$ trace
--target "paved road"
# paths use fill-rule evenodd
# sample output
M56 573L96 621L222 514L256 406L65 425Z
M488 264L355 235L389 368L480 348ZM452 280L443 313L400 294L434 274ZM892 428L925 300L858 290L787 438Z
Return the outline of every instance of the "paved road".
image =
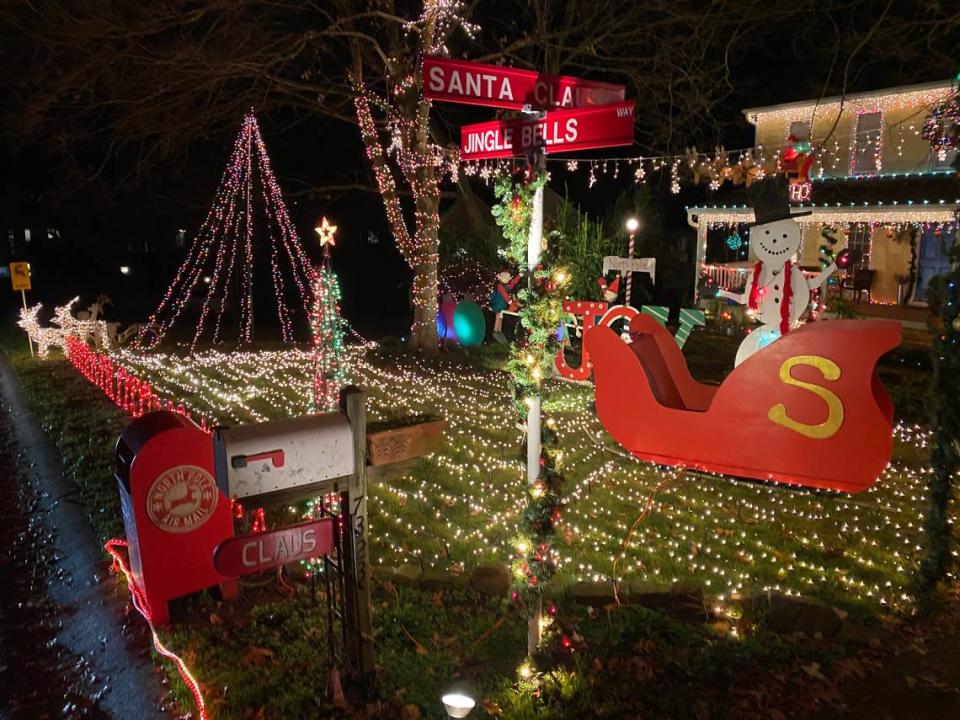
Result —
M0 617L5 629L0 644L0 675L7 675L6 682L0 683L0 718L4 718L4 705L12 718L46 716L37 711L48 705L59 711L47 717L75 717L149 720L167 717L160 704L165 694L149 654L149 641L142 618L129 608L127 591L118 592L116 580L108 571L101 549L70 481L64 476L60 457L30 411L5 354L0 351L0 430L6 467L0 467L0 482L8 507L0 510L0 523L10 518L11 528L21 527L8 547L0 549L0 569L23 576L23 567L46 566L25 589L30 605L8 593Z

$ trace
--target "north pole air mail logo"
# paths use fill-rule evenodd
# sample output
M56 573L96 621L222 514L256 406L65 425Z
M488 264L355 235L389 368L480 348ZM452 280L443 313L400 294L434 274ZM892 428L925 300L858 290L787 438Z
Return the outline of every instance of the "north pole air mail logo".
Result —
M217 505L219 494L214 478L204 469L194 466L185 465L171 468L157 478L152 484L147 495L147 513L152 522L162 530L174 533L183 533L192 531L201 526L213 515Z

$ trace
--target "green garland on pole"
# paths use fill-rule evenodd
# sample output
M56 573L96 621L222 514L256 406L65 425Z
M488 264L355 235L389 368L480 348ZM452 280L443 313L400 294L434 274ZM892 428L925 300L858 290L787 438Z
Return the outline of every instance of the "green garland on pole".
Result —
M555 356L560 347L558 332L562 319L562 290L570 274L557 267L559 233L545 234L539 265L533 268L527 267L527 246L535 191L547 182L547 172L528 171L500 177L495 184L495 194L498 201L492 212L508 243L505 253L507 260L527 277L528 283L517 293L519 322L507 367L514 384L516 409L522 423L526 423L529 399L541 395L543 381L551 375ZM553 542L563 505L560 494L563 478L560 472L560 455L555 419L547 417L541 425L542 448L539 477L529 483L527 503L522 513L519 531L514 543L517 554L513 564L515 583L515 599L528 605L531 599L542 595L544 584L555 572L558 558Z

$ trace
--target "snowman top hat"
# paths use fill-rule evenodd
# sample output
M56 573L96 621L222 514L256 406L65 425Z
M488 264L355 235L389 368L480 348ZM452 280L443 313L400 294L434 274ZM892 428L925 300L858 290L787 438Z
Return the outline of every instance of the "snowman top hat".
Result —
M747 223L749 227L812 214L812 211L792 212L789 197L788 182L785 176L778 175L765 177L752 183L748 190L748 194L754 209L755 222Z

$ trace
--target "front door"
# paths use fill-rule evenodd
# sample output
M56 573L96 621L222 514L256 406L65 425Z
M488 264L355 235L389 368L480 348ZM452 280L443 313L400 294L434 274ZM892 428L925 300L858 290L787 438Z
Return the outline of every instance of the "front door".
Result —
M938 238L935 228L928 228L923 231L920 240L918 278L913 300L926 301L925 293L930 279L937 275L948 272L950 268L949 251L955 240L955 231L942 230Z

